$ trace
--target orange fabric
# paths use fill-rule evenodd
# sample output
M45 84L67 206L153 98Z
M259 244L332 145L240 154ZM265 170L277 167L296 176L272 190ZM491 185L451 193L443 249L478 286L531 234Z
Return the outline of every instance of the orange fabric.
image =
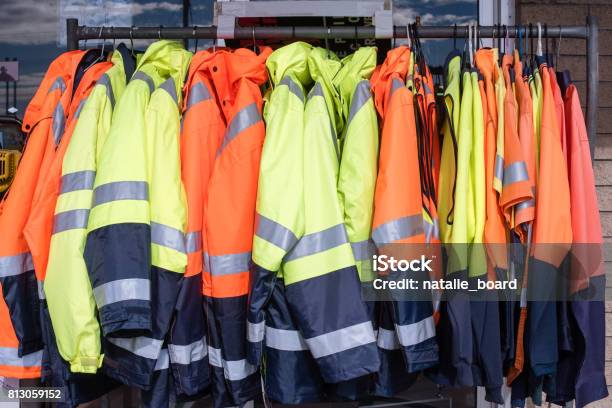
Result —
M572 223L570 205L570 196L567 167L563 154L550 79L548 70L543 63L540 69L543 87L539 163L539 180L537 187L536 217L534 222L533 255L538 259L546 262L558 268L566 255L572 241Z
M559 131L559 135L561 139L562 148L566 161L569 154L567 150L566 123L565 116L565 112L564 101L559 85L557 81L556 74L553 67L549 67L548 70L549 72L550 84L552 91L554 100L555 110L557 116L557 120Z
M204 51L197 54L191 64L190 76L186 86L192 90L195 83L201 82L209 92L211 99L194 106L195 111L186 113L183 134L195 133L181 143L182 157L187 161L182 164L189 209L188 231L202 231L203 251L210 257L241 254L251 251L255 220L255 204L260 157L265 133L264 125L262 120L242 130L228 143L223 138L229 125L239 112L254 103L261 118L263 103L259 87L267 81L265 62L272 49L266 47L260 47L260 53L256 54L248 49L219 50L214 53ZM246 295L249 289L248 269L237 273L215 276L208 271L203 274L203 292L205 296L220 297L232 297ZM199 272L197 255L193 254L189 258L187 271L191 276ZM185 99L189 104L189 93ZM207 118L203 125L199 122ZM192 215L195 210L198 214Z
M410 61L410 49L406 47L399 47L389 51L383 65L372 75L371 84L374 92L376 108L382 119L382 131L378 174L375 192L375 209L373 217L373 230L386 223L406 217L422 217L423 208L421 186L416 180L420 180L419 160L413 100L413 94L404 84ZM424 243L425 237L422 229L420 233L395 240L394 243ZM394 81L398 88L393 89ZM415 181L407 183L406 179Z
M475 63L483 77L483 81L479 81L479 85L484 93L482 97L483 104L485 137L484 144L485 149L486 211L486 217L484 235L484 241L487 251L489 263L489 278L493 278L494 271L493 267L508 269L506 244L507 240L507 235L504 223L504 216L498 202L498 194L494 187L495 161L496 155L498 119L497 112L497 103L494 85L497 75L496 50L485 48L477 51L475 55Z
M89 68L83 75L74 94L66 93L62 96L62 105L66 99L67 111L65 128L60 142L56 147L53 139L53 149L43 162L38 180L34 199L27 223L24 228L24 234L30 250L38 280L44 281L45 278L54 218L55 209L61 186L62 162L78 119L76 114L80 104L89 94L100 77L113 65L109 62L100 62Z
M528 175L523 173L527 166L524 159L519 137L517 120L518 116L514 88L514 84L510 75L513 59L512 55L504 55L502 67L506 85L506 94L504 104L504 180L500 202L506 221L507 225L518 234L523 243L526 239L526 234L520 223L528 221L519 213L517 218L515 210L517 205L530 201L534 198Z
M53 114L64 93L71 93L73 75L85 51L71 51L63 54L52 62L34 97L26 110L23 129L28 132L27 143L14 180L9 191L5 196L0 207L0 257L13 256L29 252L23 232L31 207L44 156L54 149L49 140L53 140L52 120ZM2 297L0 301L0 348L15 349L15 356L17 353L18 340L15 334L6 303ZM35 378L40 376L40 367L25 367L0 365L0 376L19 378ZM58 77L66 88L56 86Z
M588 137L584 119L576 87L572 84L567 88L565 96L565 119L567 135L567 145L569 173L573 243L571 262L571 278L570 293L574 293L588 287L590 278L601 275L605 272L604 267L602 232Z

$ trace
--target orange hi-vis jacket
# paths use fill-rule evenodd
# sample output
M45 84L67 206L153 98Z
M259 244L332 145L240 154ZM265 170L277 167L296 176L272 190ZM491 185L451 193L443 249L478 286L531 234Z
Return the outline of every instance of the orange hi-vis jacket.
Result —
M260 88L267 80L265 61L271 52L271 48L261 47L258 54L248 49L222 50L196 58L197 65L191 70L183 135L192 131L199 133L185 140L182 147L183 157L187 158L191 142L195 141L194 149L201 159L200 170L193 162L194 156L183 165L189 205L188 232L192 233L202 231L203 253L203 281L202 292L205 299L208 329L208 357L212 370L212 389L215 406L241 405L257 396L262 388L256 368L246 362L246 327L247 299L249 291L249 269L255 222L255 207L261 154L265 133L262 112L263 101ZM194 103L203 95L208 95L213 101L202 101L199 106ZM203 116L191 115L190 108L202 110ZM188 269L190 274L198 272L189 264ZM197 179L203 185L192 189ZM192 214L192 208L203 215Z
M557 121L559 129L559 135L561 139L562 149L565 157L567 158L570 155L567 151L567 145L565 112L564 99L559 86L554 68L552 67L548 67L550 83L554 99L555 110L557 117Z
M494 187L494 183L496 155L498 118L498 109L503 108L497 106L496 95L494 85L498 75L497 60L497 50L484 48L477 51L474 58L475 63L483 77L484 96L482 97L483 103L485 126L485 144L486 216L484 238L488 256L489 266L507 270L508 268L507 252L505 245L507 241L507 234L504 222L504 216L498 203L498 194Z
M109 62L99 62L87 69L80 80L77 89L72 93L65 93L62 97L62 103L57 107L64 106L64 99L67 108L65 127L53 142L55 147L49 153L49 159L45 155L37 183L30 213L24 229L24 234L32 255L33 262L39 286L44 281L48 258L51 238L53 232L55 207L61 186L61 176L63 159L71 139L80 112L89 94L98 80L113 64ZM39 290L39 297L44 298L43 292Z
M2 288L2 297L0 301L0 376L19 378L36 378L41 376L42 346L37 285L32 258L23 232L31 207L35 193L36 184L44 157L54 150L55 141L64 130L65 116L68 101L62 95L71 94L76 69L84 55L85 51L71 51L63 54L52 62L36 93L27 108L24 119L23 130L28 133L28 142L11 189L0 206L0 282Z
M510 70L513 63L513 57L509 55L504 55L502 67L506 85L506 93L504 103L504 158L502 190L500 198L500 205L503 211L508 227L512 229L521 237L522 241L526 241L526 235L520 225L530 220L525 212L522 212L522 203L527 203L534 198L527 169L519 139L517 120L518 116L514 88L514 78L512 78Z
M401 257L413 250L406 245L398 246L389 244L425 244L421 183L417 182L406 183L406 180L420 180L419 157L416 126L414 116L415 111L412 92L406 87L404 81L409 68L411 51L406 47L398 47L388 52L385 62L372 76L371 82L375 97L375 105L382 119L382 131L379 161L379 171L376 185L372 235L380 254L402 251ZM406 366L409 372L419 371L437 364L438 360L438 350L435 338L435 326L433 316L433 308L431 302L415 301L399 301L395 302L393 316L396 334L405 358Z

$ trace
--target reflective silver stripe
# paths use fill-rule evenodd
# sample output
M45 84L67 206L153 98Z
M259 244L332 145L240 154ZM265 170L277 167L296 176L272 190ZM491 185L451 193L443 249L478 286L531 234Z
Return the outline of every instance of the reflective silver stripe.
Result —
M529 180L526 165L524 161L518 161L511 164L504 169L503 178L503 185L505 186L514 183Z
M66 174L62 176L61 181L61 189L60 194L64 194L70 192L80 190L89 190L93 189L95 179L96 171L86 170Z
M237 406L233 406L223 407L226 408L254 408L254 400L250 400L246 402L241 406L235 405Z
M109 76L105 72L100 78L97 83L97 85L101 85L105 86L107 98L109 99L112 108L115 104L114 92L113 94L112 84Z
M151 232L151 242L155 244L175 250L182 253L185 253L185 237L183 232L175 228L162 224L154 222L150 222Z
M141 71L137 71L132 77L132 80L141 80L145 82L148 85L150 94L151 92L152 94L155 88L155 84L152 78L147 74Z
M356 88L354 92L353 97L350 108L348 122L349 126L355 116L359 111L367 102L371 98L371 94L370 85L368 81L364 80L357 84Z
M271 243L280 248L286 251L288 251L294 246L298 239L292 231L280 224L260 214L257 214L257 227L256 236Z
M211 95L206 87L203 83L197 83L191 87L189 91L189 97L188 95L186 110L188 110L196 104L205 100L211 99Z
M169 356L168 349L161 349L154 368L154 371L159 371L164 370L169 368Z
M399 89L403 88L404 86L404 85L403 81L397 78L394 78L392 81L390 96L391 96Z
M168 344L168 349L172 363L175 364L187 365L193 362L201 360L207 356L208 350L206 339L202 339L187 345Z
M198 251L202 249L202 235L201 231L193 231L195 232L190 232L185 235L185 249L186 253L193 253Z
M337 137L336 130L332 122L332 120L327 107L327 102L325 105L328 115L329 119L329 123L331 132L330 131L332 142L339 162L340 160L340 154ZM318 81L311 90L308 96L309 101L315 96L319 96L324 98L323 90L321 85Z
M311 90L308 95L308 100L312 99L315 96L319 96L324 97L324 95L321 84L318 82L316 82L314 86Z
M304 100L304 96L302 88L290 77L286 76L281 80L280 85L284 85L288 86L290 92L297 96L302 102L303 104Z
M251 252L244 252L244 253L221 255L209 255L208 264L210 268L209 272L214 276L230 275L249 271L249 264L251 260Z
M526 308L527 306L527 288L521 288L520 299L520 307L522 308Z
M108 341L116 346L128 351L136 355L152 360L157 360L160 355L160 351L162 346L162 340L154 339L149 337L139 336L141 337L123 338L107 337Z
M78 118L80 115L81 111L85 104L87 100L87 98L85 98L80 101L78 106L75 112L75 118Z
M50 93L57 89L60 89L61 94L65 91L66 87L65 83L62 77L58 76L53 83L50 88L49 87L48 93Z
M274 328L267 326L265 327L266 341L266 346L273 349L285 351L302 351L309 349L300 332L296 330L286 330Z
M423 220L422 213L418 215L415 215L403 217L385 223L373 229L372 233L372 237L377 246L389 243L423 233Z
M352 250L354 255L355 261L362 261L366 260L371 259L375 252L375 246L372 239L365 240L351 243Z
M0 347L0 365L4 366L23 367L34 367L41 366L42 361L43 351L42 350L19 357L18 354L17 348L5 347Z
M10 256L6 256L0 257L0 278L4 278L10 276L14 276L19 275L34 269L31 255L29 252Z
M516 210L519 211L529 208L533 207L535 206L535 202L533 199L529 199L529 200L521 202L516 206Z
M148 186L147 182L139 181L122 181L120 182L113 182L101 185L95 188L94 193L94 206L100 205L109 202L121 200L148 200L149 195L148 192Z
M210 261L209 256L207 252L203 252L203 268L205 272L209 272L210 274Z
M265 323L264 321L257 323L253 323L249 321L247 323L247 340L252 343L260 342L264 339L265 329Z
M178 106L178 97L177 95L175 83L173 78L171 77L170 77L160 85L160 88L166 91L172 98L177 106Z
M47 299L46 298L44 290L44 282L39 280L37 280L37 284L38 298L41 300Z
M503 179L504 173L504 159L500 155L496 155L495 162L495 169L494 176L501 181Z
M53 114L52 123L52 129L56 146L60 141L63 135L65 123L64 110L61 102L58 102Z
M303 236L286 256L284 261L289 261L321 252L334 248L343 244L348 243L348 239L344 224L342 223L321 231L309 234Z
M55 214L54 221L53 234L59 233L64 231L76 229L85 229L88 223L89 209L76 209Z
M371 322L368 321L341 329L311 338L305 340L314 358L319 358L338 353L350 349L376 342Z
M389 350L395 350L400 349L399 341L398 340L395 331L385 329L381 327L378 331L377 342L378 347L382 349Z
M246 359L231 361L224 360L222 357L221 350L210 346L208 346L209 358L209 362L212 366L224 369L224 376L227 380L234 381L238 381L243 379L256 372L256 367L248 363Z
M423 223L426 240L427 243L430 243L432 237L438 239L439 239L439 225L437 219L433 219L433 224L428 221L427 219L423 218Z
M405 347L416 345L421 343L435 336L435 325L432 315L420 321L415 323L404 325L395 325L397 336L400 344Z
M225 134L223 142L217 153L218 156L232 140L242 132L248 128L260 122L261 122L261 116L255 103L251 103L242 109L234 116L229 125Z
M423 86L425 90L425 93L428 94L432 94L432 90L431 89L426 82L423 82Z
M132 300L137 300L150 301L150 282L148 279L130 278L125 278L108 282L94 288L94 295L99 308L116 302Z

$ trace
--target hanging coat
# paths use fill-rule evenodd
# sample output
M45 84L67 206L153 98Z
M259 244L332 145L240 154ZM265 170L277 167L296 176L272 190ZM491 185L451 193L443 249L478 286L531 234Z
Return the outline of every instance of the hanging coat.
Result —
M94 186L94 196L88 224L88 233L84 255L99 312L101 329L104 336L103 349L105 356L104 371L110 376L126 384L146 389L150 385L155 365L170 323L178 293L179 286L187 261L184 245L184 230L186 226L186 204L180 178L180 166L178 144L180 122L179 97L191 55L176 42L158 41L150 46L140 59L136 70L117 105L107 140L102 149Z
M264 319L266 301L273 293L274 278L281 267L286 301L293 319L299 331L281 330L274 332L277 344L292 345L301 351L305 346L314 358L324 381L332 384L363 376L378 370L379 362L372 325L361 296L359 278L344 223L343 209L338 198L337 185L340 158L336 130L342 126L339 110L339 98L331 80L341 66L337 58L323 49L314 49L308 55L308 69L315 83L307 99L303 119L303 145L293 142L287 151L278 151L279 137L275 137L269 149L265 145L261 168L261 182L258 193L258 222L254 243L255 274L249 309L249 337L252 362L258 363L266 323ZM302 116L298 114L278 118L279 122L269 124L278 130L292 128L291 132L278 135L295 137ZM300 165L300 159L288 163L277 161L279 155L304 155L304 169ZM278 201L278 195L289 196L296 195L294 205ZM309 51L297 48L301 55Z
M406 178L413 180L420 180L419 160L415 119L413 94L405 85L405 80L410 64L410 50L406 47L399 47L388 52L384 63L371 79L377 111L382 118L382 128L378 175L375 194L375 209L373 218L372 237L380 255L390 255L395 253L398 259L411 259L411 255L424 249L425 239L423 224L423 202L420 182L405 183ZM392 302L395 333L403 354L408 373L424 370L437 364L438 360L438 349L435 337L435 325L433 317L433 308L430 299L399 299ZM421 276L410 277L423 280L430 278L426 273Z
M265 133L261 112L263 103L260 88L267 80L265 61L272 50L264 46L257 55L249 49L239 49L233 52L219 51L214 54L208 66L207 74L214 88L225 129L222 140L215 154L215 160L210 177L204 211L204 258L203 289L209 334L209 361L211 366L213 397L215 406L242 405L256 398L261 392L260 376L256 366L246 361L247 317L251 258L255 221L255 207L261 154Z
M10 190L4 197L0 209L0 234L4 237L0 241L0 283L2 287L2 300L0 300L0 362L0 375L15 378L36 378L41 376L42 345L37 284L32 259L23 232L29 213L44 156L53 150L55 136L59 137L64 128L64 118L65 105L61 104L62 95L67 92L71 92L77 66L85 54L83 51L71 51L63 54L52 62L26 111L23 124L23 130L28 133L28 142Z

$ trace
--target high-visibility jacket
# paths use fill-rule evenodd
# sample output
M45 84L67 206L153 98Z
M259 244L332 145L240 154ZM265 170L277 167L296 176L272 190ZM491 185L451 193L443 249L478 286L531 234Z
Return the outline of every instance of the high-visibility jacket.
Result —
M176 395L194 395L207 387L210 381L210 376L208 363L207 325L202 304L203 233L204 204L209 181L217 151L223 137L224 125L216 100L213 86L207 74L213 54L204 50L195 54L191 61L188 77L184 86L183 115L180 143L181 155L181 175L186 194L188 211L185 245L187 256L187 264L176 307L176 313L169 336L168 347L175 387Z
M532 257L529 268L529 278L528 297L538 300L531 302L528 313L530 367L536 376L554 373L558 359L557 344L557 326L556 305L554 301L558 270L567 253L572 241L572 225L570 205L570 196L567 167L564 159L557 121L549 73L545 62L541 61L539 66L542 77L542 110L540 134L539 169L536 197L537 197L533 236Z
M255 271L249 311L249 338L253 362L257 364L265 329L266 342L275 341L278 348L286 350L308 350L314 358L324 382L337 383L378 371L379 362L372 325L361 297L360 284L351 246L344 225L344 212L338 197L339 148L336 132L343 127L339 95L332 82L341 65L335 56L324 49L297 46L294 55L285 55L276 59L275 68L302 64L298 58L308 57L308 70L315 83L307 99L303 116L299 114L277 116L278 111L267 111L268 133L262 159L257 207L258 219L253 248L253 256ZM264 320L265 304L273 292L272 284L281 266L285 296L290 312L299 331L287 330L266 330ZM301 79L307 83L308 73L300 70L291 70L286 77L292 80L288 90L298 97L290 96L294 107L300 108L299 79L293 77L298 72L302 72ZM281 195L287 200L278 200Z
M380 69L376 71L371 80L377 110L382 119L382 129L378 176L376 184L372 237L380 254L389 254L399 250L404 253L400 256L409 256L424 249L425 240L421 183L405 183L406 178L413 180L420 180L419 155L413 93L405 85L405 79L409 68L411 51L406 47L399 47L388 52L385 60ZM435 339L435 329L432 304L426 301L400 300L392 302L395 333L403 354L407 372L415 372L428 368L438 363L438 348ZM428 279L428 276L420 276L416 278ZM410 245L415 243L417 248Z
M260 88L267 80L265 61L271 51L268 47L260 47L258 55L247 49L239 49L232 52L223 50L217 51L206 65L200 68L213 86L222 119L223 135L215 153L215 159L208 184L203 217L204 264L203 281L203 294L205 299L209 336L209 361L212 368L212 391L215 406L242 405L258 396L262 390L257 367L246 361L246 314L248 309L249 275L255 220L255 207L261 155L265 134L261 111L263 103ZM212 137L217 136L213 129Z
M178 139L180 126L180 100L182 85L191 56L178 42L158 41L150 46L140 59L137 68L117 105L107 140L102 148L94 185L93 202L88 224L88 233L84 255L99 312L101 329L104 335L105 373L123 383L145 388L150 384L156 362L169 327L181 280L187 261L184 245L184 231L186 224L186 204L181 182Z
M134 65L125 46L121 44L113 54L111 61L114 66L102 75L81 107L79 117L62 161L58 156L61 166L61 180L55 210L55 223L51 238L44 290L59 352L62 358L68 362L72 372L94 373L102 365L99 324L96 315L96 308L91 285L83 257L88 217L92 201L93 187L100 151L106 140L110 126L115 103L121 96ZM71 302L66 302L65 291L71 292Z
M567 151L567 147L566 126L565 115L564 98L561 92L560 86L559 86L554 68L553 66L548 67L549 73L549 78L554 100L555 109L559 131L559 135L561 139L562 149L565 157L567 158L569 154Z
M572 312L583 339L576 347L576 369L575 392L576 406L581 407L608 395L604 373L605 337L605 310L602 295L605 285L601 225L599 221L599 211L587 132L578 94L575 85L570 84L565 91L564 108L567 142L567 146L573 243L570 267L570 293L576 296L571 304ZM580 300L580 292L595 293L598 298L591 300Z
M71 51L63 54L53 61L28 107L24 119L23 130L29 133L27 144L15 178L9 192L1 203L0 212L0 283L2 287L2 298L0 302L0 375L8 377L25 378L35 378L41 376L42 342L37 285L31 256L23 231L30 211L41 166L45 156L54 150L55 141L64 129L66 105L70 100L61 98L67 92L71 93L77 67L84 55L85 51Z

